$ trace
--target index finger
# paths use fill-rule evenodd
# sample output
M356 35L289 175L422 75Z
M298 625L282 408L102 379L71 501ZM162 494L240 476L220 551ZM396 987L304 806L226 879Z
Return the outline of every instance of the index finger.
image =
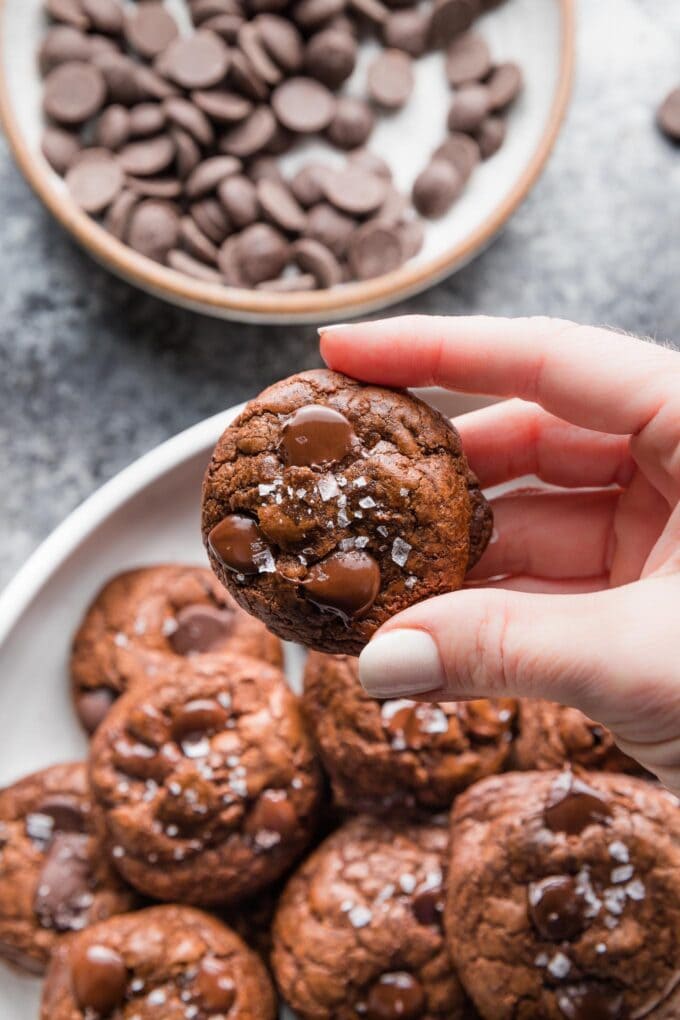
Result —
M329 367L362 380L390 386L407 387L437 385L465 392L520 398L537 403L556 416L586 428L622 435L637 434L649 423L665 401L680 391L680 354L653 344L602 329L549 318L436 317L410 316L357 324L321 328L321 352Z

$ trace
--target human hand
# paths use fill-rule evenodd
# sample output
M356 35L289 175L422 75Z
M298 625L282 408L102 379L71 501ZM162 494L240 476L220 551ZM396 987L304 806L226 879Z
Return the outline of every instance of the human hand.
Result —
M544 492L519 491L494 500L495 539L469 576L469 587L419 604L393 618L379 630L360 658L362 684L375 697L411 697L444 700L513 695L551 700L574 706L611 729L619 746L680 795L680 354L646 342L559 320L413 317L320 329L322 355L331 368L365 381L397 387L438 385L457 390L514 398L455 419L470 464L485 488L533 474L560 490Z

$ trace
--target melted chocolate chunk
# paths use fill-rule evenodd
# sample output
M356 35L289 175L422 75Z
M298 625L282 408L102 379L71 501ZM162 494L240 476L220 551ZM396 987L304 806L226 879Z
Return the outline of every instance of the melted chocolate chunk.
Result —
M221 645L229 635L234 624L235 614L231 609L219 609L210 605L196 604L183 607L176 615L177 628L169 637L169 643L176 654L185 656L210 652Z
M306 579L301 582L310 601L322 609L336 613L345 619L359 616L369 610L380 589L381 578L378 564L369 554L361 551L335 552L312 567Z
M83 833L86 828L86 817L82 806L76 798L65 794L54 794L45 798L37 809L38 813L52 818L54 832L70 832Z
M253 519L241 514L230 514L211 530L208 539L211 551L227 569L244 574L257 574L263 564L263 558L270 554L267 544L257 524Z
M216 957L206 957L201 963L196 981L197 991L197 998L204 1007L212 1012L227 1013L233 1004L236 996L236 990L234 982L230 974L228 964Z
M283 428L282 445L286 461L291 466L317 466L342 460L352 449L355 434L349 421L339 412L329 407L318 405L309 405L298 410L289 419Z
M441 926L444 906L444 895L441 885L431 888L426 888L416 892L413 898L412 907L414 915L420 924L427 925L434 925Z
M77 1003L82 1010L91 1010L105 1017L124 1002L127 982L127 971L123 958L114 950L104 945L95 944L86 947L73 954L71 958L72 983Z
M195 699L184 704L173 713L172 728L172 735L174 740L179 743L193 743L206 736L211 735L225 728L228 717L226 710L215 699Z
M115 766L126 774L147 779L159 779L164 775L165 766L156 748L151 747L141 742L132 741L125 737L120 737L113 746L113 758Z
M572 987L559 992L557 996L557 1003L558 1007L567 1020L627 1020L630 1012L624 1007L623 993L616 989L602 985L584 985Z
M365 1016L370 1020L416 1020L422 1015L427 1003L423 988L418 980L407 972L394 972L382 975L372 986L367 996Z
M569 774L569 785L565 787L560 780L554 785L544 810L544 820L547 827L556 832L563 832L569 835L579 835L588 825L605 823L611 815L611 808L601 794L574 776Z
M251 811L246 823L246 830L253 835L263 831L274 833L281 837L288 837L295 831L297 824L297 816L285 790L277 790L272 789L264 791Z
M92 903L92 895L90 890L91 872L88 852L89 838L81 833L65 833L57 832L50 845L37 884L33 908L42 926L59 931L79 930L85 926L89 909Z
M109 687L100 687L83 692L78 697L78 713L87 732L92 735L108 712L111 706L116 699L116 693Z
M556 941L568 940L574 938L584 930L588 922L585 913L586 904L582 894L577 890L575 878L568 876L550 876L540 881L530 884L528 889L529 917L540 935L547 940Z

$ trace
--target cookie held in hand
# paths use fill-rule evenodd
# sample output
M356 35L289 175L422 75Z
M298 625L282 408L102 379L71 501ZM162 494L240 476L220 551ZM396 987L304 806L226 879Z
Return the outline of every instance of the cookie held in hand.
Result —
M202 528L212 567L239 603L281 637L327 652L358 654L373 634L389 617L424 599L460 588L468 568L479 559L490 537L493 515L465 458L457 431L440 413L409 393L364 385L327 369L300 373L269 388L254 400L223 434L216 447L204 481Z

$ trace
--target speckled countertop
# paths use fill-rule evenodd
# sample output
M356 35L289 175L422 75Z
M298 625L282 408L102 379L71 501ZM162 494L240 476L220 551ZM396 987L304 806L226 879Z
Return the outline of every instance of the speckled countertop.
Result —
M43 537L88 494L130 461L177 431L252 394L275 379L318 363L315 328L243 326L219 322L175 309L133 290L94 265L53 222L16 171L4 141L0 139L0 572L3 585ZM459 274L397 309L435 313L547 314L604 324L680 343L680 237L680 152L658 136L652 124L655 105L680 78L680 5L669 0L580 0L577 82L569 117L545 175L493 248Z

